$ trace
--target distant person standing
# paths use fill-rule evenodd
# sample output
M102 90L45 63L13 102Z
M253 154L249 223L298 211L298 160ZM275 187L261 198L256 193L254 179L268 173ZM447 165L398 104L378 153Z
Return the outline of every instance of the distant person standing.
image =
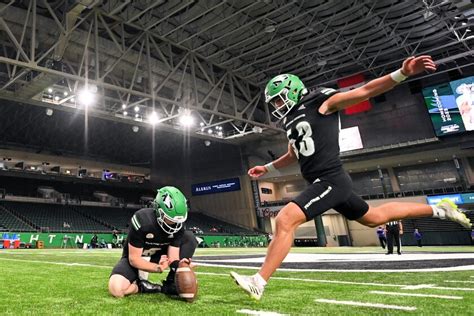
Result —
M91 239L90 244L91 248L97 248L98 246L98 238L97 234L94 233L94 234Z
M385 231L383 227L381 226L380 225L377 229L376 233L377 233L381 247L384 249L385 249L387 241L385 234Z
M417 243L418 247L422 247L422 235L417 228L415 228L414 233L414 237Z
M386 224L387 251L387 255L393 254L393 252L394 240L397 247L397 251L398 255L401 255L401 244L400 237L403 233L403 227L401 221L391 221Z

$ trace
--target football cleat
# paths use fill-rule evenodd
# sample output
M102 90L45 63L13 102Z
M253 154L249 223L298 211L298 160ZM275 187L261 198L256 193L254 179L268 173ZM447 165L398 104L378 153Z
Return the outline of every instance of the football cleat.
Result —
M152 283L146 280L138 280L137 283L138 288L140 293L160 293L162 292L162 288L160 285Z
M164 294L173 296L178 295L178 294L175 282L170 280L166 280L162 282L161 292Z
M263 294L264 289L263 287L259 287L253 276L242 276L233 271L231 272L230 273L231 277L235 280L236 284L245 291L249 295L256 300L260 300Z
M443 209L445 212L445 218L443 219L447 219L457 223L461 225L466 228L472 228L472 225L470 221L463 212L460 211L455 203L448 199L442 199L436 206Z

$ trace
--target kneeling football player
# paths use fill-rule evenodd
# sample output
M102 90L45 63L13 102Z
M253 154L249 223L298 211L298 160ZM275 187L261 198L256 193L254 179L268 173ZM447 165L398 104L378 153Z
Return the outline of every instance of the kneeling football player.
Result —
M174 279L180 260L188 261L192 258L198 243L192 233L184 230L183 225L187 218L188 206L187 200L181 191L174 187L169 186L159 189L152 208L144 208L139 210L132 216L130 230L123 249L122 257L113 269L108 284L109 291L115 298L138 293L163 293L169 295L177 295ZM161 273L169 267L170 271L162 285L155 284L147 281L148 272Z

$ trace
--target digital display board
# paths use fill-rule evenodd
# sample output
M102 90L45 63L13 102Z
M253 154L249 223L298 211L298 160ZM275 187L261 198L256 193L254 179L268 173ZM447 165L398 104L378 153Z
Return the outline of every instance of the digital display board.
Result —
M465 132L474 130L474 76L469 77L426 88L422 90L427 108L437 136L441 136L446 135Z

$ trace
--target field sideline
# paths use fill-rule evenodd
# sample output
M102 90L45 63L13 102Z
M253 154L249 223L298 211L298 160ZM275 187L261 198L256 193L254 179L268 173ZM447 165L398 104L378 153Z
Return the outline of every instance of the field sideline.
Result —
M191 304L159 295L140 295L119 299L112 298L107 292L107 282L111 269L120 256L120 250L82 250L45 249L41 250L0 250L0 315L144 315L148 314L171 315L242 315L246 314L263 315L304 315L327 314L347 315L378 314L400 314L471 315L474 308L474 271L384 273L334 272L282 271L277 273L267 287L264 297L260 302L252 301L235 286L228 275L230 268L202 266L196 268L199 282L199 299ZM292 253L324 254L351 253L359 254L370 253L383 253L379 247L358 248L293 248ZM201 256L223 256L249 254L265 254L265 248L226 249L197 249L196 260ZM474 253L474 247L422 247L421 252L448 253ZM420 248L404 247L404 253L420 252ZM250 274L255 269L238 269L239 273ZM152 281L161 280L165 275L152 275Z

